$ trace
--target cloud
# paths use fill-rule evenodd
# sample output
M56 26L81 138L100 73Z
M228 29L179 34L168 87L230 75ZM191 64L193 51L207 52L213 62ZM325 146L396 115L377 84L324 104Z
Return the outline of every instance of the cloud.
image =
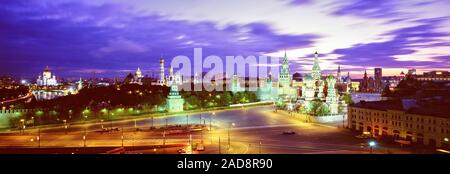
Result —
M447 42L440 38L450 36L450 32L444 32L436 31L437 27L444 21L442 18L430 19L416 21L421 23L415 26L402 28L384 34L394 36L391 40L380 42L355 45L349 48L335 50L334 53L341 55L340 59L340 63L357 65L362 66L378 66L390 68L412 67L416 66L442 68L449 68L449 64L441 64L449 58L446 56L433 56L436 52L450 55L450 51L446 51L450 48ZM421 51L425 51L420 48L429 47L433 48L437 45L445 46L426 54L416 54Z
M57 73L70 76L78 76L78 73L94 70L109 70L107 71L95 71L110 76L120 75L120 69L134 69L139 66L144 70L158 66L157 61L161 55L169 58L179 55L192 56L194 47L202 47L206 56L212 54L224 57L228 55L255 55L284 49L310 46L319 35L312 34L280 34L275 32L268 23L256 23L229 25L219 29L216 23L208 21L197 22L169 19L159 15L136 14L113 4L89 5L73 2L57 4L47 3L42 4L36 3L28 4L17 3L10 1L10 7L1 9L0 24L0 57L7 58L0 66L0 73L30 75L38 74L47 65L62 71Z
M94 53L96 53L103 54L101 53L107 54L121 51L125 52L136 53L142 53L148 51L148 49L144 46L143 45L133 41L120 37L113 40L109 40L108 43L108 45L97 50L99 51Z
M396 5L397 7L396 1L386 0L351 0L343 3L339 3L339 4L343 4L336 10L331 14L338 15L352 15L366 17L371 18L392 17L398 15L398 13L396 10Z
M312 3L312 0L290 0L290 4L295 5L303 5Z

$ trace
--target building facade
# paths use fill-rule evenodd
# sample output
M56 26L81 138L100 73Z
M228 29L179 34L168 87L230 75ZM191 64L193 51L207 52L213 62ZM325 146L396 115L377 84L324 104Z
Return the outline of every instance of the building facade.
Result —
M379 101L375 102L362 102L349 106L347 119L349 128L363 132L370 132L374 137L381 138L388 138L396 141L400 140L419 145L427 145L440 148L449 149L450 127L450 115L442 108L435 108L418 106L406 101Z
M376 92L378 93L383 91L384 85L382 78L382 69L380 68L375 68L374 71L374 77L368 77L367 72L368 71L365 71L363 79L361 83L359 91L362 92Z
M58 83L56 79L56 76L52 74L47 66L43 72L42 75L39 75L36 81L37 86L58 86Z

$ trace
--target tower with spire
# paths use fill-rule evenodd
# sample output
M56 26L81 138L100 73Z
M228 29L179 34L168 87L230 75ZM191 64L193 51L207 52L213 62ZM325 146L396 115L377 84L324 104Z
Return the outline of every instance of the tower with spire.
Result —
M83 82L81 76L78 82L77 89L77 91L80 91L83 87Z
M162 55L161 54L160 61L160 79L158 80L158 84L161 85L161 86L166 84L165 79L164 64L164 59Z
M318 55L317 50L314 54L314 61L311 73L304 75L302 86L302 94L300 100L297 102L300 103L302 107L302 112L307 114L322 114L318 116L322 116L335 116L340 113L338 109L340 104L339 95L336 89L336 83L337 79L331 73L324 79L322 78L322 74L318 59ZM319 104L326 108L329 112L325 111L317 113L317 104ZM340 76L340 65L338 68L338 76ZM324 92L325 87L327 89L327 93Z
M282 65L281 70L279 76L279 88L282 89L284 88L285 89L289 87L290 87L291 81L291 79L289 65L288 59L286 51L285 52L284 56L282 60Z
M278 79L278 88L277 90L278 96L282 97L286 99L286 97L292 99L296 99L297 91L293 88L291 86L292 78L290 72L289 63L288 58L286 50L284 56L282 59L282 63L281 68Z
M338 65L337 75L336 80L337 83L340 83L342 81L341 72L340 65Z
M170 90L169 94L167 98L166 105L166 110L169 112L182 112L184 107L184 100L179 93L178 89L178 85L174 83L173 82L170 86Z
M322 76L322 74L318 59L318 55L317 50L314 54L314 61L312 69L311 75L314 80L321 80Z

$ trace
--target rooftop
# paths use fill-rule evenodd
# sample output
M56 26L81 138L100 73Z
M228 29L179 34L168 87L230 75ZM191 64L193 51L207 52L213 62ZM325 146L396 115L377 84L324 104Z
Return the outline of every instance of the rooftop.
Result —
M364 108L378 110L392 110L403 111L410 114L424 115L433 116L437 117L450 118L450 107L448 107L450 103L448 100L446 101L442 99L430 100L423 100L419 101L412 99L404 99L402 100L398 100L376 101L372 101L370 102L364 101L351 105L353 107Z

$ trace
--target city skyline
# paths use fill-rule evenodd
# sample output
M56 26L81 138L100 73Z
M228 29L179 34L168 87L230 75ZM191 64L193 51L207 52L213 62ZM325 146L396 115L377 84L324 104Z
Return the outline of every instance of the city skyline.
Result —
M405 74L408 68L416 68L418 73L435 70L450 71L449 31L450 15L445 9L449 7L450 3L443 1L410 1L406 2L353 0L344 2L333 1L283 0L258 1L258 9L253 8L255 1L228 1L219 5L212 2L199 0L186 2L172 1L157 2L147 1L76 1L68 0L55 2L51 1L29 2L21 1L5 1L0 11L2 24L0 56L2 60L0 74L34 77L48 65L58 77L90 77L95 73L97 77L124 76L140 67L145 74L158 76L158 62L161 55L168 61L178 55L185 55L192 58L193 48L203 48L205 57L209 55L230 56L262 55L282 57L285 49L290 59L292 72L306 72L311 69L314 51L319 51L320 60L325 73L335 73L339 64L344 75L348 72L357 78L361 78L366 68L371 75L374 67L383 67L383 75L398 75L402 70Z

